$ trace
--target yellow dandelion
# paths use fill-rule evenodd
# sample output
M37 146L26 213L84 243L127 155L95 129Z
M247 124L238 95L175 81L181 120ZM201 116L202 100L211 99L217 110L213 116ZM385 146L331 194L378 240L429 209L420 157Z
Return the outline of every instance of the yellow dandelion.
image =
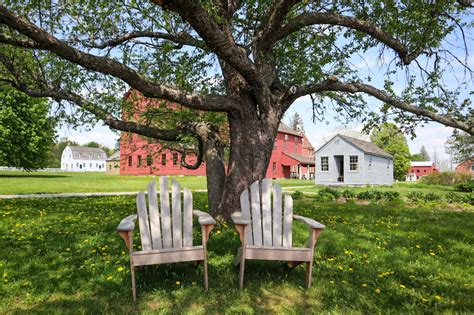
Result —
M120 272L124 270L124 268L122 267L118 267L117 270L118 271Z
M429 302L428 301L428 300L422 297L421 299L423 303Z
M344 267L342 266L337 266L338 269L342 271L343 269L344 271Z
M438 302L439 301L443 298L441 296L437 295L436 294L435 298Z
M350 268L347 270L352 271L353 271L353 268Z
M217 229L216 234L221 234L221 232L222 231L218 230Z
M382 291L378 288L376 288L375 291L376 294L380 294L381 292Z
M402 289L405 289L407 287L405 285L401 284L398 286Z
M421 248L421 246L420 245L416 245L416 248Z
M368 285L365 283L361 285L363 286L361 287L367 288Z
M430 252L430 255L435 256L436 254L434 252Z
M176 281L176 285L180 285L181 284L180 281Z
M110 281L114 278L112 276L108 276L107 279L107 281Z

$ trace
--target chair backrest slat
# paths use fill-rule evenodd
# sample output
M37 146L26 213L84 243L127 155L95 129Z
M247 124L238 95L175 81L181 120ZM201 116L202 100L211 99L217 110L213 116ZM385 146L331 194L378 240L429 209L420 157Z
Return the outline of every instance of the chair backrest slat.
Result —
M148 183L148 191L149 209L150 229L152 241L152 245L153 249L161 249L162 247L161 233L160 220L158 206L158 202L156 188L156 181Z
M188 189L184 189L184 194L183 192L184 197L183 218L183 246L185 247L189 247L193 246L193 239L192 230L193 202L192 193Z
M173 179L172 182L172 218L173 240L173 248L182 248L182 220L181 197L180 186L177 181Z
M280 185L275 184L273 187L273 246L278 247L282 247L282 190Z
M282 199L282 190L280 185L273 183L273 190L271 180L265 179L260 182L256 181L249 188L245 189L240 196L241 210L243 216L249 218L251 222L246 234L246 244L250 245L272 247L292 247L293 202L291 195L285 194Z
M168 177L162 176L160 179L160 200L162 224L162 228L163 248L172 248L173 244L172 242L171 227L170 207L169 200Z
M249 202L249 192L247 187L242 193L240 197L241 210L243 217L251 219L250 209ZM246 244L251 245L253 244L253 241L252 228L248 228L246 234Z
M285 193L284 198L284 217L283 222L284 220L283 242L283 247L291 247L292 245L292 232L293 210L293 200L291 196L291 195Z
M253 233L253 239L254 245L258 246L262 246L262 230L261 211L260 196L260 192L259 181L256 181L250 186L251 200L252 219Z
M272 225L271 202L271 190L270 192L271 185L271 181L267 179L262 180L261 193L262 217L263 239L263 246L272 246Z
M136 198L138 218L139 220L140 233L142 246L143 250L152 250L152 245L150 237L150 233L148 217L145 198L145 195L143 191L138 193Z

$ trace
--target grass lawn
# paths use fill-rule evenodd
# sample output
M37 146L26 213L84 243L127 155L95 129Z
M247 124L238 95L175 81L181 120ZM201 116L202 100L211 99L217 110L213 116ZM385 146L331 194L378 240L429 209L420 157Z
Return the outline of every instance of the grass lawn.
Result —
M0 171L0 194L20 194L43 193L68 193L103 192L126 192L142 190L146 187L147 183L158 178L155 176L128 176L108 175L104 173L88 173L60 172L56 173L40 172L29 173L18 171ZM206 189L207 186L205 177L193 176L177 176L176 179L185 187L192 190L197 190ZM314 181L304 180L279 180L279 183L284 187L304 186L313 185Z
M137 272L138 304L132 304L128 259L122 239L116 234L115 229L121 218L135 211L134 198L130 196L116 197L28 199L0 200L0 274L2 278L0 288L0 313L132 313L136 312L179 313L281 313L332 312L389 313L474 312L474 233L474 213L436 210L421 207L409 209L402 204L372 204L366 205L325 203L319 204L310 198L295 200L295 213L312 217L327 225L316 247L312 289L304 289L304 267L299 267L287 272L282 263L253 261L247 262L245 288L238 291L238 271L233 268L232 261L239 245L238 237L230 224L219 224L211 234L209 245L209 263L210 289L207 293L202 290L202 268L186 263L145 267ZM294 229L294 245L304 245L308 229L298 223ZM206 194L194 192L196 208L206 209Z

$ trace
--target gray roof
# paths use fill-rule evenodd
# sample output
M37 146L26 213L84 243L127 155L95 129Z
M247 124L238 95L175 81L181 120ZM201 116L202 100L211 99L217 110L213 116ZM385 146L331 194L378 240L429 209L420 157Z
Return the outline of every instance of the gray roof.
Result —
M383 157L385 157L393 159L392 155L391 155L371 142L366 141L351 137L337 134L339 137L352 144L358 148L366 153Z
M120 159L120 151L116 151L116 152L111 155L111 156L107 158L107 161L119 161Z
M95 148L76 146L69 146L72 152L73 156L74 159L87 160L103 160L105 161L107 157L105 152L100 148Z
M278 128L278 132L280 132L297 136L302 137L302 135L297 131L289 127L285 124L284 123L280 123Z
M303 164L305 164L314 165L315 163L314 159L310 158L309 157L294 153L283 152L283 154L284 154L294 159Z

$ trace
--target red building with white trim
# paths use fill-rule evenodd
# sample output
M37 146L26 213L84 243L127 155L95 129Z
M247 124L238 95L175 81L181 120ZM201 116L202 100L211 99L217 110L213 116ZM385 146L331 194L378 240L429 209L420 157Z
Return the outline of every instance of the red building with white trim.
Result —
M148 139L135 134L129 134L123 133L120 142L120 175L191 175L206 176L205 161L200 167L195 170L191 170L186 168L181 165L181 154L165 149L158 143L149 143ZM315 152L307 138L301 133L290 128L282 123L279 127L269 165L267 172L267 178L294 178L307 179L314 178L314 155L309 156L310 152ZM186 163L191 165L195 163L197 157L192 154L187 154L186 159ZM159 101L148 100L142 97L139 97L142 107L145 103L148 107L149 105ZM179 110L179 105L171 106ZM129 97L129 92L125 97Z
M419 179L420 177L428 175L434 173L438 173L439 171L436 167L434 162L428 161L419 161L421 162L415 161L417 162L411 162L411 166L408 172L407 177L407 181L415 181Z

